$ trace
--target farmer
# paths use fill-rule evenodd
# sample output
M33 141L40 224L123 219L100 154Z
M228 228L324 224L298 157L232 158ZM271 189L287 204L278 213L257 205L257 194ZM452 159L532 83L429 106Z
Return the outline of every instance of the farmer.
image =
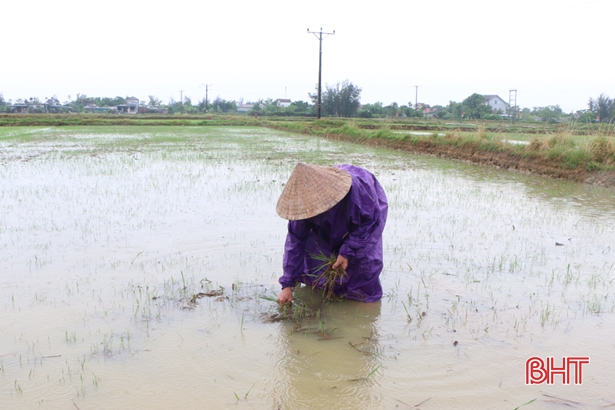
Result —
M276 209L279 216L289 220L283 260L283 274L279 279L282 289L277 299L281 305L292 301L292 289L298 282L321 288L323 283L313 283L322 271L317 271L323 262L312 257L316 255L334 256L336 260L332 268L343 267L348 274L333 286L334 293L343 297L364 302L374 302L380 300L382 292L379 276L383 268L383 256L382 233L385 226L388 208L385 192L373 174L366 170L352 165L343 165L328 167L299 163L292 173L278 201Z

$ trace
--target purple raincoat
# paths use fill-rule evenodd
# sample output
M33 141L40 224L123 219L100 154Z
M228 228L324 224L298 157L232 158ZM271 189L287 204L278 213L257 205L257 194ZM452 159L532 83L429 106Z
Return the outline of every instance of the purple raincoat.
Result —
M337 295L364 302L374 302L381 299L382 291L379 276L383 268L383 254L382 233L386 222L388 207L387 199L384 191L373 174L366 170L352 165L340 165L336 167L346 170L352 177L352 185L347 195L331 209L319 215L303 220L289 221L283 261L284 274L280 277L279 282L283 288L295 286L297 282L312 286L314 281L322 271L314 270L323 263L312 258L309 254L318 254L322 251L327 256L340 254L348 259L347 275L341 284L336 284L333 289Z

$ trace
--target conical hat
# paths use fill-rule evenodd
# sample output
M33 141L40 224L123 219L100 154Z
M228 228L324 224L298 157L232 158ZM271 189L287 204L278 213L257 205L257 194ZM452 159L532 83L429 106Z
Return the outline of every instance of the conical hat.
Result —
M276 209L279 216L288 220L298 220L310 218L329 210L343 199L349 191L352 183L352 176L343 169L299 163L292 173L278 201Z

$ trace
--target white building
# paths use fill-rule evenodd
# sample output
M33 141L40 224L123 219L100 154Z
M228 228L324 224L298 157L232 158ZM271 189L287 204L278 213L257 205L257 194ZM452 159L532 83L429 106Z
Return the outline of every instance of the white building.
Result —
M490 106L494 112L506 113L508 108L508 104L501 98L497 95L482 95L485 99L485 104Z
M246 113L253 109L255 104L251 103L247 103L247 104L237 102L236 104L237 108L237 112L244 113Z
M282 107L289 107L291 104L291 100L289 99L277 99L275 102L277 106Z

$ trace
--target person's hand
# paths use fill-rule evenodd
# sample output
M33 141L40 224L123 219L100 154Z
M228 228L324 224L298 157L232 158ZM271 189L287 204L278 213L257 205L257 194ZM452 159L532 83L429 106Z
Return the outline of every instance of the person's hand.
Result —
M338 255L336 262L332 265L332 269L335 269L339 267L340 265L344 270L345 271L347 269L348 265L348 259L341 255Z
M293 298L292 291L292 287L287 287L283 289L282 290L278 296L278 300L280 304L280 306L282 306L288 303L292 302L292 296Z

